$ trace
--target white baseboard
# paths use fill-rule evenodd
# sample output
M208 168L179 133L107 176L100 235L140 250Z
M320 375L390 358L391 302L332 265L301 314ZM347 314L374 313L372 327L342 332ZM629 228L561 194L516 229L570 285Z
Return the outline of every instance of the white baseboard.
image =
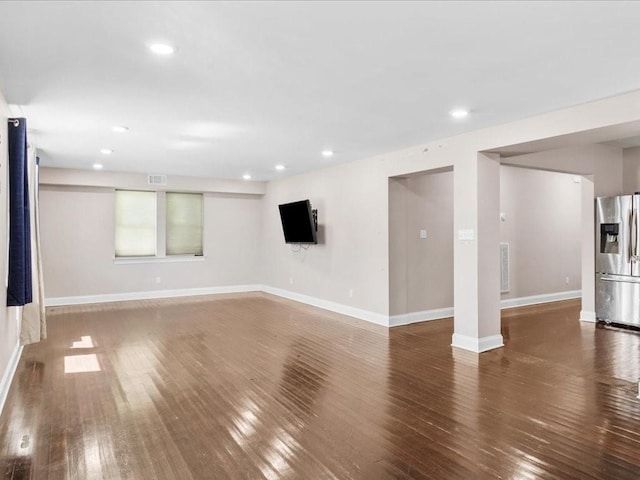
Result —
M46 307L68 305L75 305L112 302L190 296L229 293L254 292L264 292L321 308L367 321L379 325L388 326L388 316L309 296L277 288L261 285L242 285L238 286L211 287L188 289L136 292L67 297L57 297L47 298L45 302Z
M440 319L454 316L454 307L448 307L439 309L427 310L407 313L390 316L389 323L390 327L405 325L427 321ZM580 298L582 293L580 290L572 291L523 297L501 300L501 310L523 306ZM595 321L595 312L586 312L593 314L593 320L583 317L583 312L581 312L581 320L589 321Z
M261 291L345 315L353 317L382 326L392 327L451 317L455 314L453 307L421 311L389 316L286 290L264 285L240 285L238 286L228 286L123 293L65 297L54 297L45 299L45 305L49 307L53 306L72 305L165 298L228 293L253 292ZM581 290L508 299L501 301L501 309L559 301L581 297ZM595 321L595 312L581 312L581 320L588 321ZM592 314L593 320L587 315Z
M262 286L262 291L271 294L310 305L321 308L341 314L353 317L382 326L389 326L389 317L385 315L329 301L322 299L268 286Z
M12 381L14 376L24 347L18 342L10 358L7 366L0 382L0 415L1 415L7 398Z
M452 346L474 352L479 353L505 346L504 345L502 335L496 335L479 338L476 338L454 333L452 336Z
M405 325L427 321L453 317L454 313L453 307L448 308L434 309L395 315L389 317L389 326L392 327Z
M593 311L580 310L580 321L595 323L596 321L596 313Z
M574 291L570 291L546 294L523 297L501 300L501 309L505 309L523 306L554 302L558 301L581 298L582 294L582 290L576 290Z
M262 291L262 285L241 285L239 286L232 286L212 287L185 289L136 292L121 293L66 297L55 297L46 299L44 304L48 307L55 306L115 302L122 301L165 298L191 296L228 293L236 293L245 292Z

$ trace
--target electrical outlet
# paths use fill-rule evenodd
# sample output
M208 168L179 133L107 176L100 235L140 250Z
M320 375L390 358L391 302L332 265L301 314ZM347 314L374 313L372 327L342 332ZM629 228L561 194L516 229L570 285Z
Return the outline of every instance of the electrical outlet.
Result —
M155 278L155 282L156 284L160 284L161 282L161 276L160 278L159 276Z
M565 279L565 285L569 285L570 279L570 278L568 275Z
M419 231L419 235L420 239L426 239L427 237L427 233L426 229L422 229Z
M292 286L294 282L294 281L292 276L291 275L289 281Z
M354 289L352 288L350 289L349 290L349 297L353 297L354 293Z

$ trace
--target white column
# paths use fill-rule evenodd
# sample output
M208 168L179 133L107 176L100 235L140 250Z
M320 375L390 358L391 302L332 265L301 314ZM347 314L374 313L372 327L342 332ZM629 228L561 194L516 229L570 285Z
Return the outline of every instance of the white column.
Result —
M595 223L594 217L595 215L594 187L593 176L586 176L581 178L581 193L582 191L581 214L582 221L581 223L582 245L581 249L582 267L581 279L582 291L582 304L580 314L580 320L594 323L596 319L595 308Z
M482 352L503 346L503 339L500 330L500 273L499 252L500 230L499 218L500 200L500 160L498 155L477 153L477 158L461 158L454 167L454 330L452 346L476 352Z

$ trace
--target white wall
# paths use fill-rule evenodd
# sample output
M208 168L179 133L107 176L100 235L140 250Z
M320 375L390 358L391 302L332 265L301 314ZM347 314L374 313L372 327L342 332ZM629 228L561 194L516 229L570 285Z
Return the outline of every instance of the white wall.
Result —
M499 230L499 171L496 153L519 151L530 152L570 146L577 146L632 134L640 125L640 115L636 106L640 103L640 91L561 110L519 121L475 131L390 153L271 182L265 187L266 193L261 207L262 221L257 277L262 284L384 317L389 314L389 177L442 168L454 168L454 202L453 231L469 229L478 233L472 241L454 240L454 298L456 313L455 330L479 348L488 347L477 342L479 334L493 345L499 344L499 295L492 291L500 272L495 268L486 269L486 263L496 255L498 235L493 242L493 234ZM278 203L309 198L319 211L322 243L303 252L294 252L284 244L277 211ZM554 160L536 157L524 162L538 167L594 175L601 193L617 194L615 183L621 183L622 170L614 183L607 184L603 174L616 173L597 160L608 147L603 148L596 156L581 155L565 167L547 163ZM583 272L593 270L591 255L584 254L593 236L591 230L583 228ZM592 297L594 293L587 289L583 294ZM146 271L141 280L148 278Z
M623 193L623 150L618 147L596 144L591 144L575 147L557 149L513 157L505 158L502 163L507 164L533 167L553 171L583 174L592 174L594 178L596 196L606 196L619 195Z
M581 184L574 182L574 175L502 165L500 169L500 211L505 214L505 221L500 221L500 241L509 243L511 256L511 292L500 295L502 300L575 291L581 289ZM390 179L389 201L390 315L453 308L453 171ZM427 229L427 239L419 239L419 229Z
M505 215L505 220L501 222L501 241L509 243L511 263L510 274L511 292L501 295L502 300L580 290L581 286L581 183L575 183L573 175L545 171L503 166L501 170L501 210Z
M604 146L579 146L591 143L589 138L619 138L636 130L640 117L636 105L640 103L640 93L635 93L541 115L520 121L476 131L347 164L270 182L264 200L264 230L261 256L264 260L263 283L294 292L384 315L389 313L389 268L389 207L388 203L389 177L401 176L445 167L454 167L454 231L471 228L477 231L482 214L478 213L488 207L483 200L485 193L478 187L494 183L478 180L478 151L499 151L513 145L526 144L531 152L531 142L541 142L541 148L572 146L576 158L562 160L562 165L555 164L559 157L532 156L522 162L546 169L580 173L595 176L599 194L616 194L621 190L622 172L621 165L607 165L607 158L621 159L620 149ZM473 323L500 313L481 311L477 294L486 274L479 269L480 257L495 255L490 246L481 246L476 242L454 241L455 302L469 307L455 309L466 322ZM315 207L319 208L320 221L326 227L325 244L313 247L305 253L294 253L284 244L277 214L277 204L309 197ZM498 205L486 218L498 218ZM353 298L348 294L354 288Z
M6 308L6 288L0 288L0 412L8 389L12 367L11 362L16 360L17 349L19 338L19 322L21 309L16 307ZM8 243L8 230L7 226L8 216L8 181L7 177L8 151L8 134L7 119L9 115L9 110L6 102L0 91L0 274L5 283L8 275L7 255Z
M390 278L390 315L453 307L453 171L414 175L403 179L390 179L389 206L389 243ZM423 229L427 231L427 239L421 239L419 232Z
M261 198L256 195L217 193L206 193L204 197L204 258L183 262L119 264L114 262L114 215L115 192L114 188L42 185L40 195L41 217L42 253L46 297L51 301L61 297L79 297L165 290L178 290L254 284L257 276L256 267L261 224Z
M632 148L623 149L623 171L624 175L623 188L623 194L632 194L640 190L640 147L636 147Z
M387 202L388 179L378 167L378 162L371 161L366 169L358 162L330 168L269 183L263 202L263 227L260 244L261 274L262 283L269 286L385 315L388 309L388 273ZM319 244L295 253L291 246L285 245L277 205L308 198L318 211L319 233Z

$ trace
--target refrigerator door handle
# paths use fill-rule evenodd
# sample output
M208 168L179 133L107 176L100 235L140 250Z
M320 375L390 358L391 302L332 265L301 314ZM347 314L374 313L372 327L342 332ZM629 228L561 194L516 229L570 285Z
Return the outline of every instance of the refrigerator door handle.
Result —
M631 215L629 215L629 261L632 262L635 260L636 250L635 246L636 234L636 227L635 229L636 221L636 209L631 206Z
M606 282L623 283L636 284L640 283L640 278L636 277L631 277L619 278L611 277L604 275L599 276L599 280Z
M635 207L634 209L634 221L633 228L635 232L635 238L633 256L633 260L637 261L640 260L640 255L639 246L640 244L639 240L640 234L638 221L638 217L637 212Z
M630 226L630 241L629 245L630 249L630 261L632 264L638 260L638 225L636 208L632 207L631 211Z

